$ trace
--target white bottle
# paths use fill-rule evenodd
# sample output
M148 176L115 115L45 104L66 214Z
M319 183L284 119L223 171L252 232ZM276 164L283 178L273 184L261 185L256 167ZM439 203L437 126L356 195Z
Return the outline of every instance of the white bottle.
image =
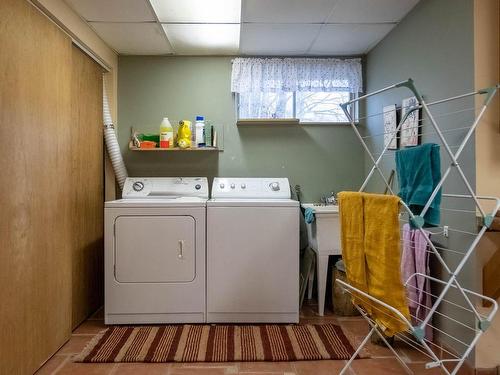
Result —
M162 122L160 126L160 143L159 147L162 148L170 148L174 147L173 143L174 139L173 134L173 130L172 126L167 117L165 117Z
M206 143L205 142L205 128L204 117L202 116L196 116L195 131L195 140L194 144L198 147L205 147Z

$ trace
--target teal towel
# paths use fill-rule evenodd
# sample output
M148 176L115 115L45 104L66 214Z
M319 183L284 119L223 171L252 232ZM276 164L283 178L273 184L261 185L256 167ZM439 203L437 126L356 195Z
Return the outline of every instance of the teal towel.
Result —
M440 145L432 143L428 143L420 146L398 150L396 153L396 167L400 190L399 195L402 199L410 208L415 215L420 215L421 212L441 178L440 155ZM438 226L440 221L441 188L424 216L424 226Z
M314 222L315 220L315 212L313 208L309 207L305 209L304 218L305 216L305 222L308 224L310 224Z

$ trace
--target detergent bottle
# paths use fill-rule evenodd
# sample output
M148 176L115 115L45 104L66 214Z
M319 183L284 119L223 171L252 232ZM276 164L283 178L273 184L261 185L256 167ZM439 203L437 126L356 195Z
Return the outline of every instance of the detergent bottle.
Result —
M195 146L198 147L205 147L205 126L204 117L202 116L196 116L195 131Z
M178 135L177 140L178 146L183 149L190 148L191 146L191 122L187 120L181 120L179 123Z
M159 138L160 143L159 147L162 148L169 148L173 147L173 130L172 126L167 117L165 117L162 122L160 126L160 140Z

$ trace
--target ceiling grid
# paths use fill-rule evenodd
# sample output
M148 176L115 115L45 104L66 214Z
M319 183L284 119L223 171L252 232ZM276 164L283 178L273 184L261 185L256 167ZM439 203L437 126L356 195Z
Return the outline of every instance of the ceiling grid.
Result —
M215 0L85 0L65 0L96 32L103 40L120 54L147 55L223 55L330 56L361 55L366 53L388 34L420 0Z

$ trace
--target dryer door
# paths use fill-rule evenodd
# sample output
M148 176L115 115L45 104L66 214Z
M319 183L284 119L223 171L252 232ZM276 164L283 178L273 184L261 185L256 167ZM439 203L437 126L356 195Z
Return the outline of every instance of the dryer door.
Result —
M195 219L190 216L119 216L115 222L115 279L121 283L159 283L192 282L195 277Z

